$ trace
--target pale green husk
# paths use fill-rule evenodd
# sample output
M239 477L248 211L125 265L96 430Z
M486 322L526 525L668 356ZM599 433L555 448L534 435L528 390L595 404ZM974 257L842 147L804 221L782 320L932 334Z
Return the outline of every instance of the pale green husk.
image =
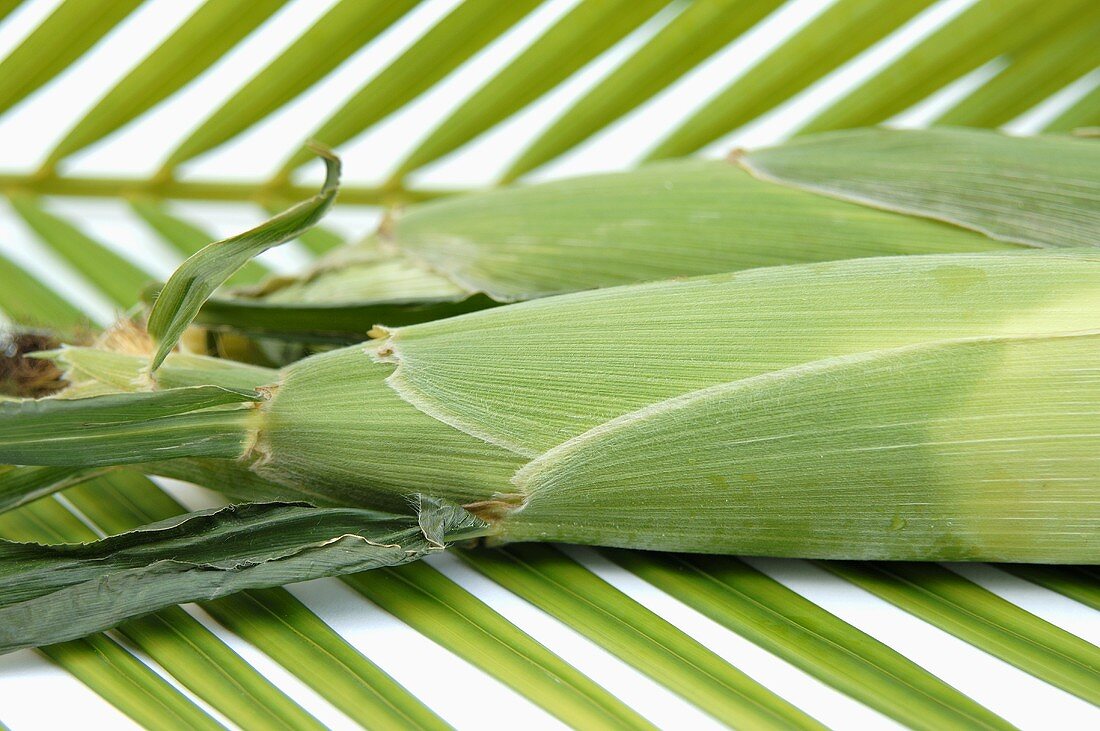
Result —
M1096 562L1100 559L1097 466L1100 455L1100 257L1091 251L1057 251L867 259L777 268L564 295L380 333L381 339L309 358L282 369L260 407L219 407L186 424L211 424L210 440L199 430L171 453L183 458L238 455L259 477L325 504L402 508L408 494L422 492L466 505L494 524L498 540L556 540L668 550L841 558ZM65 451L8 440L0 459L90 463L122 453L97 431L67 431ZM265 370L208 371L210 384L259 385ZM196 387L182 385L146 400L145 410L184 404ZM88 374L103 357L71 348L62 354L70 370ZM157 427L144 416L127 431L158 445ZM132 440L130 461L143 459Z

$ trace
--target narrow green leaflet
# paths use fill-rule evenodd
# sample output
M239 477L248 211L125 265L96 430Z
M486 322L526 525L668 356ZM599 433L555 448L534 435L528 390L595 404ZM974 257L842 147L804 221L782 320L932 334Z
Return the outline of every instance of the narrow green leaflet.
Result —
M110 134L172 94L219 60L224 54L285 4L286 0L253 0L243 3L238 0L207 0L156 49L142 60L97 103L69 132L47 156L46 166L50 167L60 160Z
M308 88L419 4L420 0L340 0L277 57L253 77L203 122L169 155L164 167L170 169L217 146L249 128Z
M467 97L465 101L439 124L397 167L391 177L397 181L410 172L444 156L513 114L548 91L634 30L667 4L669 0L582 0L491 79Z
M504 4L496 0L464 0L340 107L309 137L334 147L340 145L400 108L431 87L485 46L510 28L539 4L540 0L510 0ZM288 178L291 172L310 157L304 147L287 161L276 176L278 180Z
M41 648L41 652L139 724L147 728L163 729L167 731L227 731L224 727L172 685L117 643L105 635L99 634L87 638L49 645Z
M1100 77L1096 86L1071 106L1063 111L1046 125L1043 130L1045 133L1071 132L1078 129L1086 129L1100 125Z
M618 550L603 551L610 559L708 617L831 686L911 728L932 731L947 728L1013 729L1012 725L892 649L767 576L735 558L702 557L692 558Z
M391 720L395 726L440 729L447 727L420 702L345 641L284 589L251 590L199 605L225 627L267 654L367 729ZM87 519L108 533L123 533L150 522L168 519L184 512L184 508L144 476L128 469L66 492L66 499ZM216 666L210 672L195 676L199 682L220 684L222 688L208 686L210 693L225 702L252 708L259 720L281 719L284 725L308 729L315 721L271 686L268 681L234 655L228 663L222 661L223 650L211 653ZM140 619L122 624L122 630L132 634L135 625L148 620ZM184 620L169 616L168 621L176 625ZM160 642L157 647L170 647L170 642ZM182 653L169 654L169 662ZM235 694L237 701L222 694ZM162 610L158 615L180 610Z
M979 0L971 6L821 112L801 128L800 133L817 132L878 124L905 110L950 83L1003 54L1010 53L1060 28L1093 3L1089 0Z
M22 0L0 0L0 20L4 19L16 8L21 4Z
M1037 617L975 584L936 564L865 564L837 562L819 564L824 568L880 597L1037 677L1100 706L1100 648ZM1093 560L1100 560L1099 551L1093 554Z
M282 503L243 504L212 511L200 511L87 544L46 545L0 542L0 652L63 641L112 627L121 621L176 604L221 597L243 589L260 588L410 562L444 547L445 542L485 535L489 526L455 505L423 499L417 517L359 509L329 509ZM439 529L425 533L424 525Z
M187 456L234 458L243 452L247 439L251 408L217 408L260 401L258 394L212 386L198 386L160 391L114 394L73 400L51 399L0 402L0 464L71 466L94 467Z
M6 111L67 68L141 4L142 0L65 0L0 63L0 111Z
M4 465L0 467L0 513L19 507L88 479L103 470L67 466L61 467L20 466Z
M1020 138L963 129L937 129L922 131L868 129L837 132L799 139L785 145L744 153L738 161L758 177L828 195L889 210L942 220L984 233L996 239L1041 247L1097 246L1100 241L1100 184L1095 171L1100 168L1100 147L1087 140L1051 136Z
M24 326L37 327L47 327L59 332L70 332L76 328L88 324L89 318L76 307L60 297L28 272L4 257L0 255L0 278L4 283L4 287L0 288L0 311L14 322Z
M998 566L1003 570L1100 611L1100 581L1079 567L1069 566L1039 566L1023 564L1010 564Z
M502 177L501 182L510 182L573 148L678 80L694 67L736 38L781 4L781 0L695 0L645 44L571 106L521 152ZM881 4L874 0L881 13Z
M252 230L209 245L192 256L175 271L160 292L151 310L148 321L148 331L158 342L158 348L150 367L155 371L175 346L183 332L212 293L253 257L272 247L293 239L316 223L331 207L338 189L340 170L339 158L320 146L313 150L325 160L326 176L321 192L313 198L291 208Z
M748 677L683 632L615 588L554 547L527 545L495 550L462 551L459 556L478 571L556 617L729 726L760 729L823 728L818 722Z
M351 645L285 589L254 590L200 604L202 609L223 626L257 647L364 728L422 729L442 731L452 728L396 681Z
M1011 121L1088 72L1100 66L1100 45L1096 41L1100 28L1100 4L1092 4L1063 29L1047 36L1014 54L1008 67L935 120L934 124L976 127L995 127Z
M838 0L777 48L760 59L755 65L707 102L661 141L647 156L649 160L687 155L771 110L883 38L930 4L930 0Z
M1100 393L1093 375L1100 366L1100 334L1076 336L988 338L929 344L821 361L706 389L649 406L600 426L543 454L519 471L514 483L526 497L524 507L501 521L504 538L590 542L589 532L572 533L587 514L598 514L604 522L603 544L646 549L650 535L689 551L796 557L1067 562L1100 561L1100 508L1092 499L1100 485ZM684 493L707 509L684 513Z
M386 568L343 578L350 587L415 629L515 690L571 727L612 731L623 729L654 729L652 725L624 703L518 628L476 597L426 563L419 562L394 569Z
M45 210L40 201L33 197L22 195L10 195L9 199L13 208L34 231L48 247L68 261L113 302L123 307L128 307L136 303L143 287L152 280L152 275L148 273L86 234L69 222Z

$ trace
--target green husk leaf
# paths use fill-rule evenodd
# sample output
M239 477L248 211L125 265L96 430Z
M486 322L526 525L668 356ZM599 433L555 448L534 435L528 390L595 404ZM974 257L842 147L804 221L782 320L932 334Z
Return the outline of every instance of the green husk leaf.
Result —
M936 564L899 564L821 563L822 567L911 613L1033 675L1095 704L1100 706L1100 648L1037 617L979 586ZM1094 527L1093 538L1099 533ZM1099 552L1094 560L1100 560Z
M751 270L737 273L598 290L532 301L450 319L395 329L375 344L377 360L398 366L386 381L398 394L424 412L476 437L532 457L615 417L685 393L830 357L947 339L1100 329L1100 257L1092 250L1073 252L1061 250L896 258L887 257Z
M273 384L278 380L278 370L223 359L180 352L169 354L157 375L157 387L161 389L187 388L207 385L220 387L234 391L253 391L263 386ZM49 358L65 371L65 378L77 387L87 382L94 382L121 392L144 390L148 385L146 370L148 362L144 356L107 350L97 347L64 346L58 350L48 354ZM63 391L58 397L67 397Z
M53 399L0 402L0 464L96 467L187 456L234 458L243 452L247 439L250 408L218 408L259 401L260 397L253 392L232 390L215 386L198 386L158 391L114 394L73 400Z
M762 729L823 728L818 722L748 677L680 630L618 590L554 547L532 545L489 551L461 551L461 559L500 585L538 606L729 726Z
M684 557L605 549L604 556L734 632L796 666L812 676L909 727L931 731L947 728L1013 729L1009 723L894 650L738 559L723 557Z
M411 208L394 220L388 238L398 249L472 292L484 292L496 300L512 301L585 289L791 263L898 254L946 253L1012 248L967 231L915 218L901 216L755 179L728 162L696 160L654 164L630 172L592 176L470 195Z
M130 201L131 208L167 243L186 257L193 255L215 239L212 235L191 223L169 213L164 206L150 199L135 199ZM268 269L261 263L254 259L249 261L226 280L226 285L241 285L252 284L260 280L268 273Z
M654 404L604 424L541 455L519 471L514 481L526 503L502 521L503 538L590 542L593 536L584 516L600 515L599 543L627 547L796 557L1051 562L1100 562L1100 508L1093 499L1100 486L1100 394L1094 374L1100 370L1100 332L1075 336L986 338L925 344L825 360L718 386ZM684 513L684 502L707 508Z
M1100 181L1095 174L1100 165L1100 147L1084 140L1061 137L1016 138L966 129L937 129L922 131L867 129L824 134L740 155L740 163L758 177L883 209L938 219L981 232L996 239L1039 247L1097 246L1100 241Z
M326 177L321 192L313 198L301 203L247 232L209 245L191 257L178 268L159 293L149 315L148 331L159 343L151 364L151 369L155 371L175 346L183 332L212 293L253 257L272 247L293 239L317 222L331 207L338 189L340 170L340 160L327 149L314 146L313 150L324 159L326 167Z
M624 703L518 628L470 593L423 561L393 569L389 568L343 577L350 587L426 636L520 693L573 728L612 730L627 729L654 729L652 725Z
M108 628L126 619L179 603L216 598L239 591L406 563L442 548L448 540L471 538L486 532L488 525L457 507L424 498L417 506L420 517L349 508L330 509L282 503L246 504L210 511L200 511L91 543L50 545L0 542L0 652L63 641ZM438 530L424 533L425 521ZM440 522L427 519L441 515Z

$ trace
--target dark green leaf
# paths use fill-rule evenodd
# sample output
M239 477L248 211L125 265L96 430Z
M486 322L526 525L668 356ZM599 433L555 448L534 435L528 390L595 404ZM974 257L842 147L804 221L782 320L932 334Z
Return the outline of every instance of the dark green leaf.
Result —
M70 673L107 701L145 727L181 731L190 731L194 729L223 730L222 726L153 670L104 633L81 639L46 646L39 649L45 656ZM87 526L54 500L44 500L0 516L0 535L9 540L32 541L92 540L96 537Z
M259 401L260 396L210 385L157 391L116 394L79 399L49 399L0 402L0 464L71 466L95 467L186 456L234 458L242 454L247 440L249 408L224 409L215 407Z
M253 335L314 342L354 343L366 339L368 331L380 322L394 327L450 317L491 307L500 304L483 295L475 295L458 301L425 301L353 304L293 304L269 303L261 299L231 298L208 300L196 319L198 323L211 326L229 326Z
M423 499L418 507L419 517L356 509L330 509L283 503L245 504L212 511L200 511L87 544L46 545L0 542L0 652L64 641L111 627L122 621L175 604L221 597L245 589L265 587L410 562L443 547L447 541L484 535L488 525L454 505ZM426 534L425 523L436 529Z

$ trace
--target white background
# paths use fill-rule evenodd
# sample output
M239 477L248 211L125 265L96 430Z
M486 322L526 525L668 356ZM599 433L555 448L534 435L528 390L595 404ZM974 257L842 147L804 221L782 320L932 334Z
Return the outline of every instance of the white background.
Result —
M1100 728L1100 711L803 562L762 560L751 563L830 611L896 649L1015 724L1028 729ZM554 728L557 721L500 683L443 650L331 579L294 586L292 591L338 631L458 728ZM195 125L333 4L333 0L295 0L196 81L118 133L74 157L66 170L75 174L148 175ZM0 171L32 169L98 97L200 5L198 0L150 0L73 67L0 119ZM828 0L794 0L666 91L534 176L533 180L628 167L684 117L827 6ZM428 0L297 101L237 140L184 166L186 178L261 180L338 105L455 4L457 0ZM819 720L835 728L892 728L896 724L728 631L584 548L569 551L593 570ZM347 183L376 183L469 93L576 2L552 0L457 70L435 89L341 149ZM432 564L663 728L717 728L707 716L546 615L445 555ZM659 26L651 22L511 120L414 176L414 184L449 187L487 186L541 129ZM127 728L134 724L74 679L30 650L0 657L0 719L15 731L72 728ZM821 107L968 6L972 0L942 0L885 40L765 117L709 147L704 153L717 156L735 145L760 145L776 141ZM162 278L178 260L116 202L57 200L50 206ZM35 272L105 324L114 317L112 308L53 256L0 203L0 251ZM1099 645L1100 614L985 565L965 565L954 569L1019 605ZM268 658L218 628L199 609L188 609L307 709L333 728L353 728L352 722ZM262 213L254 207L191 203L174 209L219 235L234 233L260 220ZM890 122L916 127L995 74L1000 66L992 62ZM0 25L0 54L5 54L58 4L58 0L30 0ZM1100 81L1094 73L1007 126L1014 133L1030 132ZM344 207L327 224L350 237L368 233L379 212ZM264 256L275 269L291 270L307 261L306 253L292 245ZM172 487L191 507L204 507L216 499L200 490ZM302 180L319 180L319 171L310 168Z

